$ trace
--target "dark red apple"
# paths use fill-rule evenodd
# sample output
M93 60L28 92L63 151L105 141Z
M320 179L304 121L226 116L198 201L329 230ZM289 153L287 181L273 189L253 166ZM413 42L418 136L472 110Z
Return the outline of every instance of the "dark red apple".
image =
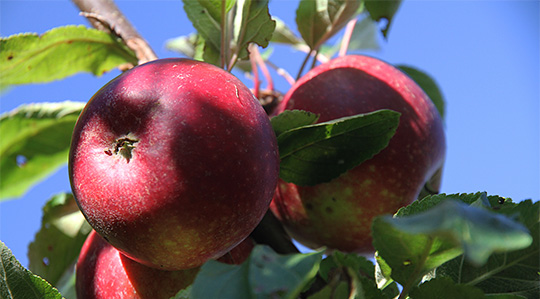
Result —
M97 232L124 254L137 262L161 269L176 270L198 267L208 259L220 257L246 238L259 222L267 210L276 186L279 166L276 139L264 109L245 85L231 74L210 64L186 59L161 59L138 66L113 79L93 96L80 116L74 130L69 157L69 171L72 190L79 206L88 221Z
M125 298L136 299L148 298L157 299L162 298L167 299L172 297L179 291L192 284L199 271L199 267L184 270L172 271L167 271L149 267L138 263L126 257L96 233L92 231L82 247L76 267L76 285L77 299L121 299ZM233 264L240 264L248 257L254 246L251 238L247 238L218 261Z
M377 215L396 212L399 208L415 200L425 182L442 166L445 155L445 138L441 117L429 98L415 82L399 70L387 63L370 57L352 55L338 58L312 69L291 88L278 108L277 113L287 110L298 109L310 111L320 115L319 122L385 109L401 112L400 122L396 132L386 148L372 158L330 182L312 186L298 186L280 180L271 208L293 237L305 245L314 248L322 246L349 252L367 253L372 251L370 229L372 219Z

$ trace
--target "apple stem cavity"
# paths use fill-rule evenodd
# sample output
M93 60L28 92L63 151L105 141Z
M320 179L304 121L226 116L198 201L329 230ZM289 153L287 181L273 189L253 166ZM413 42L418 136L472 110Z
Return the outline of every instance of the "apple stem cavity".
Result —
M139 140L130 136L126 136L128 137L124 137L117 139L115 143L114 154L120 155L124 158L126 159L127 163L129 163L133 155L132 153L136 146L135 144L139 142ZM110 151L106 151L106 152L109 156Z

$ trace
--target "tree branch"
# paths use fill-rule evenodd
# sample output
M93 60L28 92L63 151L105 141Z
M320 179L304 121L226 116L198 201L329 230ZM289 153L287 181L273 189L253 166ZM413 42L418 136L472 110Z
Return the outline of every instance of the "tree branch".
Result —
M95 28L102 31L115 34L121 38L129 48L135 52L140 64L157 59L157 56L145 39L138 33L134 27L119 9L116 5L113 0L71 0L80 10L82 15L87 18L91 25Z

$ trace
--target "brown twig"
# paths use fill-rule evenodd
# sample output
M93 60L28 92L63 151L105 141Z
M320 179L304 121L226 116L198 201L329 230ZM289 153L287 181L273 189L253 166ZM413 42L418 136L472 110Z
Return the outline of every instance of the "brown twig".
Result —
M82 16L86 17L93 27L104 32L113 33L120 37L130 49L134 51L139 61L137 62L140 64L157 59L157 56L145 39L138 33L134 27L119 9L116 5L113 0L71 0L80 10Z

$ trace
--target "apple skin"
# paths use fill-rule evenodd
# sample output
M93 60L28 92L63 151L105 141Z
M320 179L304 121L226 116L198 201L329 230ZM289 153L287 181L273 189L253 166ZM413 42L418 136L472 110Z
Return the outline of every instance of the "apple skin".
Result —
M139 299L148 298L157 299L162 298L167 299L172 297L179 291L192 284L200 269L199 267L183 270L169 271L148 267L131 260L122 254L94 231L92 231L83 245L76 267L76 285L77 299L119 299L126 298ZM252 239L247 238L218 261L230 264L240 264L248 257L254 246Z
M146 265L166 270L180 270L199 266L209 259L220 257L246 238L261 220L268 208L277 184L279 160L276 138L264 109L245 85L231 74L210 64L191 60L174 58L157 60L135 67L109 82L94 95L84 109L75 125L69 156L69 173L72 190L79 207L90 224L105 239L129 258Z
M321 115L318 122L384 109L401 112L399 127L388 146L372 158L330 182L312 186L299 186L279 180L277 190L270 208L292 236L301 243L312 248L326 247L343 251L367 254L372 252L371 223L374 217L382 214L393 213L416 199L426 181L443 167L446 146L443 125L440 115L429 98L415 82L396 68L380 60L366 56L352 55L334 59L311 70L290 89L276 110L277 115L285 110L301 109Z

